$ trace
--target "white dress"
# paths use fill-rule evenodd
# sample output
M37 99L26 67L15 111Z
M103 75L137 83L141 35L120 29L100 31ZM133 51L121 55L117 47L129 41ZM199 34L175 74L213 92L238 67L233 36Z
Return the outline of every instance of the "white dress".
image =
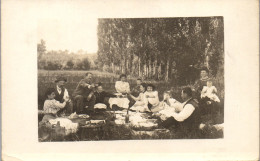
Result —
M129 106L129 102L130 102L127 97L123 97L125 98L110 98L109 100L110 108L112 108L112 105L116 105L122 108L123 108L127 109ZM117 92L117 93L122 94L122 93L126 93L130 92L130 86L128 82L117 81L115 84L115 88Z
M131 110L134 110L140 112L142 112L151 111L149 110L147 105L148 105L147 99L145 97L144 93L140 93L138 97L138 99L135 103L131 108Z
M209 86L204 86L201 93L201 98L203 98L207 97L216 102L220 102L219 98L218 97L215 93L217 92L217 90L215 86L207 87Z
M147 100L147 104L150 103L152 105L151 110L152 112L156 112L161 110L160 105L158 94L158 92L156 91L148 92L147 90L144 94L144 96ZM148 98L146 97L149 96Z

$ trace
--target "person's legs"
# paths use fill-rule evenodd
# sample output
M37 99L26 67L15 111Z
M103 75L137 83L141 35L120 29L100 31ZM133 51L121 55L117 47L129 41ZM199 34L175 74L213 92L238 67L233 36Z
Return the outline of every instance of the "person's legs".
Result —
M93 95L89 101L86 101L86 106L88 106L87 109L87 111L94 111L94 107L96 99L97 98Z
M82 113L85 106L84 99L85 98L81 95L78 95L74 97L74 107L77 114Z
M70 115L73 111L73 105L72 101L68 103L67 104L65 107L65 111L66 109L65 113L68 115Z
M161 126L165 128L169 128L173 126L176 127L178 123L178 121L176 121L173 117L169 117L171 118L168 118L164 121L162 121Z

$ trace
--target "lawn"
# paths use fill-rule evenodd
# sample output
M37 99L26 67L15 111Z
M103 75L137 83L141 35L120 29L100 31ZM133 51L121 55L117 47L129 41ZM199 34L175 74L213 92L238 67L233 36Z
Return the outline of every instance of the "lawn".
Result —
M106 124L100 128L93 131L92 134L88 133L87 133L85 129L81 129L75 134L73 134L61 139L53 138L47 141L71 141L94 140L117 140L140 139L169 139L190 138L195 136L186 135L188 133L177 133L173 130L168 131L167 133L151 135L141 134L143 135L134 135L132 131L129 127L125 126L120 126L116 125ZM56 77L61 75L67 78L67 82L66 87L71 94L76 87L79 81L83 78L85 73L89 72L93 73L93 78L94 82L102 82L105 90L111 92L116 92L114 87L115 83L119 78L119 76L111 73L96 71L52 71L38 70L38 109L42 109L44 100L43 96L45 91L48 87L52 87L56 84L54 82ZM174 90L173 97L178 100L181 101L180 97L181 87L172 86L170 83L160 82L153 82L156 87L157 92L158 90L160 100L162 100L163 92L173 87ZM224 122L224 113L219 113L212 118L209 114L202 117L202 122L209 124L213 121L220 124ZM200 133L198 138L223 138L223 132L215 131L210 129ZM129 81L131 87L135 85L135 78L128 78L128 83ZM224 105L223 97L220 97L222 104L221 102L222 109ZM93 134L98 134L94 136Z

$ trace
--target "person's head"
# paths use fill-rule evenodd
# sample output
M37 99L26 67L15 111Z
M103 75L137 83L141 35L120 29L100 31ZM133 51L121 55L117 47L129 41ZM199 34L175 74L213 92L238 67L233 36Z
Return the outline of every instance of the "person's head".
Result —
M127 81L126 80L126 75L125 74L121 74L120 76L120 80L123 82Z
M212 80L208 80L207 82L207 86L210 87L211 87L213 83Z
M137 85L141 85L142 81L139 77L136 81Z
M209 72L209 71L207 67L203 67L200 71L201 78L204 78L208 76Z
M146 84L145 83L141 83L140 86L140 90L141 92L145 92L146 90Z
M97 92L99 92L99 93L103 91L103 88L101 83L98 83L97 86Z
M55 81L55 82L57 85L57 86L61 88L64 87L64 86L67 81L67 79L63 77L58 77Z
M171 92L169 91L165 91L163 95L164 100L169 99L171 96Z
M53 88L48 88L45 93L45 95L46 99L50 99L50 100L55 98L55 89Z
M155 90L155 88L153 84L148 84L147 87L147 91L150 92Z
M88 73L85 74L85 79L91 81L92 80L92 76L93 74L88 72Z
M184 87L182 90L181 96L184 101L192 97L192 89L189 87Z

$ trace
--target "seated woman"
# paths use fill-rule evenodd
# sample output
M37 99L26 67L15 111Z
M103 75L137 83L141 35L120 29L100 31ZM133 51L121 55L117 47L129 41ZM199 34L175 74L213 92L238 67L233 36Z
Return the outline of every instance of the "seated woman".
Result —
M112 94L111 94L103 90L102 84L100 83L99 82L96 86L96 92L95 90L94 94L96 98L94 108L97 109L106 109L108 106L108 102L105 101L106 98L115 97L117 96Z
M157 90L156 92L155 89L154 85L150 84L148 84L147 87L147 89L145 93L144 94L145 98L147 99L148 105L149 110L153 112L157 112L157 111L161 110L160 105L158 94Z
M131 107L130 108L130 109L135 111L142 112L151 111L148 108L148 102L144 95L144 93L146 90L145 84L143 83L141 83L140 88L140 92L138 97L135 97L131 94L129 94L130 97L136 101L134 105Z
M57 116L57 112L62 109L66 106L68 100L66 100L62 103L61 103L53 98L55 98L55 89L53 88L48 88L45 95L46 96L46 100L45 100L43 109L45 114L42 120L42 122L46 122L50 120L51 119L55 119Z
M130 86L128 82L126 82L126 76L127 75L124 74L120 75L120 81L117 81L115 84L115 88L117 92L117 94L116 92L117 98L110 98L109 100L110 108L115 109L119 109L121 108L128 109L129 105L129 101L127 97L127 93L131 92L130 91Z

